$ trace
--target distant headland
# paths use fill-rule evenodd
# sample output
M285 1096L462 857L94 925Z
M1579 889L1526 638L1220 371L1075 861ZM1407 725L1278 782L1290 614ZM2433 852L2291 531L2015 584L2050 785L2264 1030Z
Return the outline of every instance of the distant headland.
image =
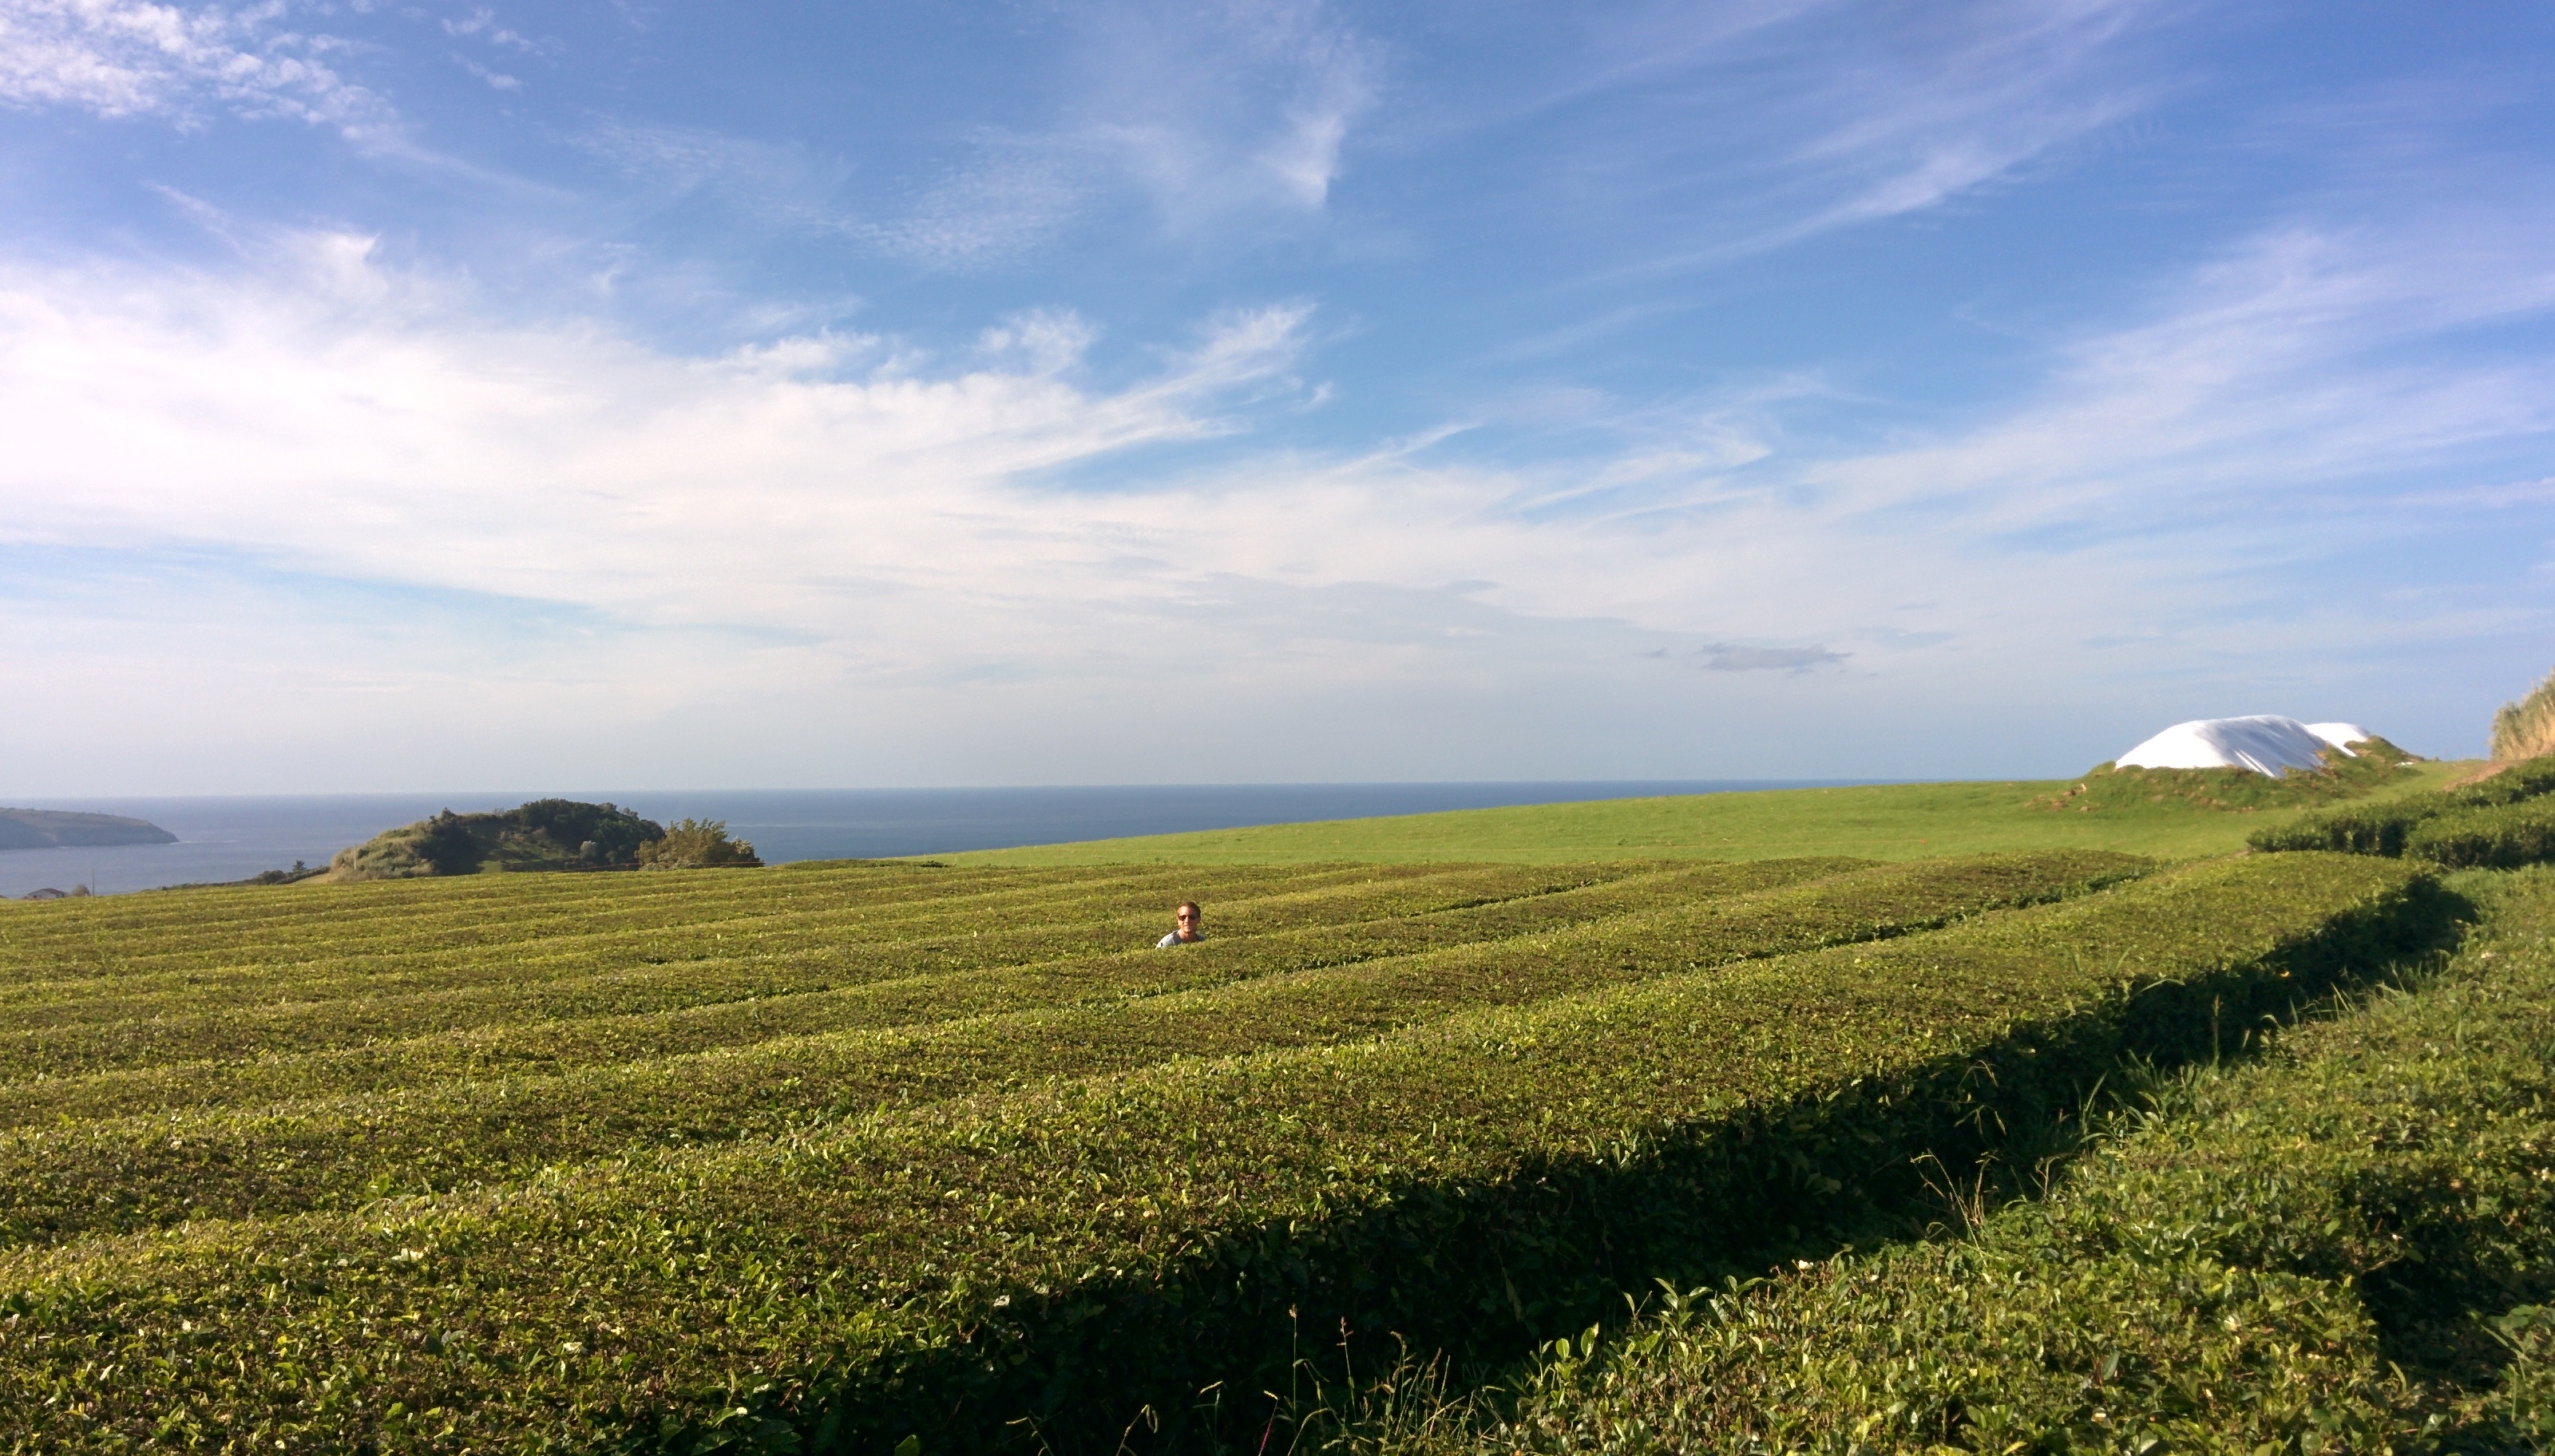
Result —
M178 835L141 818L99 813L0 807L0 850L178 843Z

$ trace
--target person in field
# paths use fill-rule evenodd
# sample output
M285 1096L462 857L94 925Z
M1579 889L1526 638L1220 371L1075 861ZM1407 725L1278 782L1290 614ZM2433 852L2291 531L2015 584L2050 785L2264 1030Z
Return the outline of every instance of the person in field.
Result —
M1177 945L1198 943L1204 939L1201 913L1196 902L1183 902L1175 910L1175 928L1156 942L1156 948L1169 948Z

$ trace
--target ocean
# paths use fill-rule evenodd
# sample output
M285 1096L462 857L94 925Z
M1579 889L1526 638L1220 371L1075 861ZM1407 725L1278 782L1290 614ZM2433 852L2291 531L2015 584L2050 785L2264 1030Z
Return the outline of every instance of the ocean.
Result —
M919 855L1156 833L1549 802L1810 787L1870 781L1626 781L1622 782L1443 783L798 790L501 792L250 796L42 798L16 801L9 806L92 811L145 818L178 835L181 842L161 845L0 851L0 897L86 884L99 894L240 879L296 864L322 865L339 849L447 807L457 812L507 808L544 795L613 801L661 822L686 817L722 819L768 862Z

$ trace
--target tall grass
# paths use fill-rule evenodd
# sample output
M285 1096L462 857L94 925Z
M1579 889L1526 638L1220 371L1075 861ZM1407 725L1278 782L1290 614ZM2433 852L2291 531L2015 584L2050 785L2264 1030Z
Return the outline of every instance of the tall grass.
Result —
M2555 753L2555 672L2551 672L2525 696L2496 710L2493 724L2491 755L2494 761L2513 761Z

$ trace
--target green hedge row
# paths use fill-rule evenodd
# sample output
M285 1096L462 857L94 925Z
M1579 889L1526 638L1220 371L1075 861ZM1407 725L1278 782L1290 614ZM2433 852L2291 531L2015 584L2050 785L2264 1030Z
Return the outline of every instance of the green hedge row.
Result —
M439 944L446 936L480 948L548 942L559 935L655 929L822 904L841 909L919 913L939 905L994 904L1117 886L1134 892L1174 893L1190 879L1166 868L1084 871L958 871L902 866L789 866L711 886L654 876L597 876L570 888L545 877L492 876L455 879L425 888L388 882L354 885L304 884L283 895L268 889L208 889L103 898L61 915L11 903L0 916L0 986L75 973L105 977L163 970L216 969L236 964L243 946L315 946L338 956Z
M1011 887L996 881L956 895L979 872L946 870L908 899L887 898L868 875L741 877L755 885L750 895L704 885L693 895L649 897L642 906L604 905L549 876L514 878L518 892L454 919L423 890L389 905L371 904L364 887L297 888L332 913L322 920L235 929L177 954L162 950L164 932L151 927L60 926L55 936L20 935L19 955L51 958L54 974L0 986L0 1013L29 1022L47 1015L72 1023L150 1017L177 1006L201 1011L234 1004L464 991L482 985L520 985L632 964L822 954L848 944L875 957L1059 955L1075 937L1120 945L1166 921L1168 904L1189 895L1269 928L1362 917L1407 913L1542 892L1588 881L1516 867L1466 867L1419 876L1360 874L1333 868L1276 876L1266 871ZM111 964L86 966L79 953L102 940L116 951ZM1630 865L1594 877L1640 872Z
M255 1057L222 1059L221 1054L254 1041L230 1019L164 1018L143 1030L100 1033L84 1044L59 1035L31 1039L53 1061L51 1076L0 1085L0 1128L85 1117L387 1090L454 1079L556 1074L597 1063L621 1063L729 1048L786 1036L897 1025L937 1016L1007 1013L1097 996L1157 993L1217 984L1256 967L1278 970L1353 961L1375 925L1354 915L1386 907L1343 896L1345 925L1298 924L1317 891L1285 894L1278 928L1260 936L1219 926L1209 943L1173 956L1153 952L1151 932L1138 937L1145 949L1061 960L875 979L861 977L859 942L834 943L820 930L825 968L813 982L735 995L734 966L721 959L650 970L659 983L694 991L691 1003L665 1009L608 1009L600 1015L504 1020L293 1051L262 1043ZM1449 919L1480 915L1507 923L1525 916L1552 927L1623 911L1627 905L1764 889L1855 868L1862 861L1782 861L1744 866L1551 868L1516 886L1513 900L1491 899L1471 876L1433 878L1409 891L1410 932L1465 938ZM134 1065L91 1067L100 1056L120 1056ZM338 1013L322 1002L308 1010L324 1018Z
M2175 1087L2142 1132L2096 1150L2044 1203L2009 1206L1964 1240L1825 1263L1760 1291L1676 1299L1621 1335L1550 1349L1505 1407L1482 1402L1469 1423L1436 1408L1378 1414L1370 1449L1428 1453L1726 1450L1901 1451L2531 1451L2555 1439L2555 1068L2544 1030L2555 1022L2555 875L2516 885L2446 979L2283 1037L2268 1063Z
M2516 803L2449 812L2420 823L2405 837L2404 854L2452 868L2509 868L2555 861L2555 798L2540 798Z
M885 1008L903 1027L779 1038L719 1053L586 1067L563 1075L483 1079L207 1113L69 1121L0 1135L0 1242L19 1243L207 1218L270 1217L517 1178L546 1166L662 1147L773 1136L877 1110L1062 1078L1116 1073L1184 1056L1222 1056L1362 1038L1479 1007L1513 1005L1672 972L1924 929L1990 909L2064 899L2144 871L2145 862L2105 852L2061 851L1889 865L1761 892L1685 902L1643 879L1630 882L1639 899L1599 925L1527 913L1589 903L1571 894L1350 929L1306 970L1302 936L1272 936L1169 956L1147 951L1118 980L1044 986L1034 1008L986 1016L977 977ZM1667 890L1780 879L1781 861L1674 873ZM79 1081L51 1084L60 1118L77 1117ZM1162 995L1162 970L1192 972L1204 989ZM1497 937L1448 943L1447 934Z
M2417 871L2370 858L2290 855L2196 866L2085 899L1894 940L1684 974L1516 1009L1466 1014L1365 1042L1202 1060L884 1114L837 1129L629 1165L597 1164L488 1194L387 1202L357 1214L217 1225L0 1254L0 1431L21 1445L92 1449L140 1439L422 1449L886 1449L914 1434L929 1448L1110 1449L1147 1404L1174 1443L1217 1421L1258 1431L1289 1365L1295 1329L1400 1330L1427 1347L1491 1354L1580 1323L1628 1289L1862 1213L1920 1148L1960 1160L1986 1130L2075 1104L2087 1079L2128 1052L2181 1055L2440 933L2448 907Z
M2314 850L2391 856L2406 855L2419 828L2441 816L2469 815L2532 801L2555 791L2555 756L2519 764L2479 783L2455 789L2420 792L2373 804L2356 804L2310 813L2284 825L2254 831L2248 839L2252 850L2271 852ZM2441 861L2448 864L2489 863L2485 861Z
M1735 865L1536 867L1531 879L1440 876L1383 902L1363 883L1282 898L1266 933L1218 929L1208 943L1172 957L1154 952L1160 916L1103 933L1071 920L1073 899L1016 909L1020 914L1067 921L1047 943L1033 934L977 931L961 920L918 948L837 937L826 914L787 928L805 953L773 953L768 939L696 958L594 965L508 982L503 959L476 984L369 997L348 993L195 1012L181 996L166 996L157 1015L108 1022L30 1026L31 1016L0 1016L0 1027L16 1021L15 1045L0 1035L0 1064L23 1079L16 1088L0 1083L0 1109L28 1094L41 1106L58 1100L47 1080L166 1068L183 1085L210 1065L236 1068L255 1055L261 1080L284 1076L332 1052L358 1050L378 1070L383 1046L411 1042L426 1068L461 1057L465 1075L490 1075L518 1057L512 1031L537 1028L542 1059L625 1060L723 1043L641 1049L652 1030L696 1036L719 1025L748 1038L975 1014L1216 983L1261 969L1291 969L1442 944L1616 915L1654 902L1674 903L1816 879L1866 862L1803 859ZM1322 924L1315 907L1327 902L1340 921ZM1232 917L1248 922L1257 907L1246 900ZM1382 909L1404 911L1384 921L1361 918Z
M250 1004L226 1004L217 987L192 995L182 980L128 999L104 989L34 1007L0 1007L0 1082L169 1063L314 1050L405 1036L594 1017L627 1016L810 993L921 976L988 971L1150 947L1166 922L1168 894L1149 890L1140 918L1117 896L1079 897L1068 891L991 910L965 906L935 917L927 935L873 940L868 927L817 900L787 912L675 925L602 938L565 936L536 953L479 947L466 939L436 949L433 973L415 980L368 956L345 962L323 949L258 945L262 954L304 957L302 968L279 967L262 987L253 969L239 973ZM1275 894L1274 928L1493 904L1642 873L1642 866L1568 869L1511 867L1434 876L1416 886L1333 883L1320 895ZM1842 867L1826 862L1762 873L1795 878ZM1231 914L1247 922L1259 904L1237 892ZM1279 888L1300 889L1300 875Z

